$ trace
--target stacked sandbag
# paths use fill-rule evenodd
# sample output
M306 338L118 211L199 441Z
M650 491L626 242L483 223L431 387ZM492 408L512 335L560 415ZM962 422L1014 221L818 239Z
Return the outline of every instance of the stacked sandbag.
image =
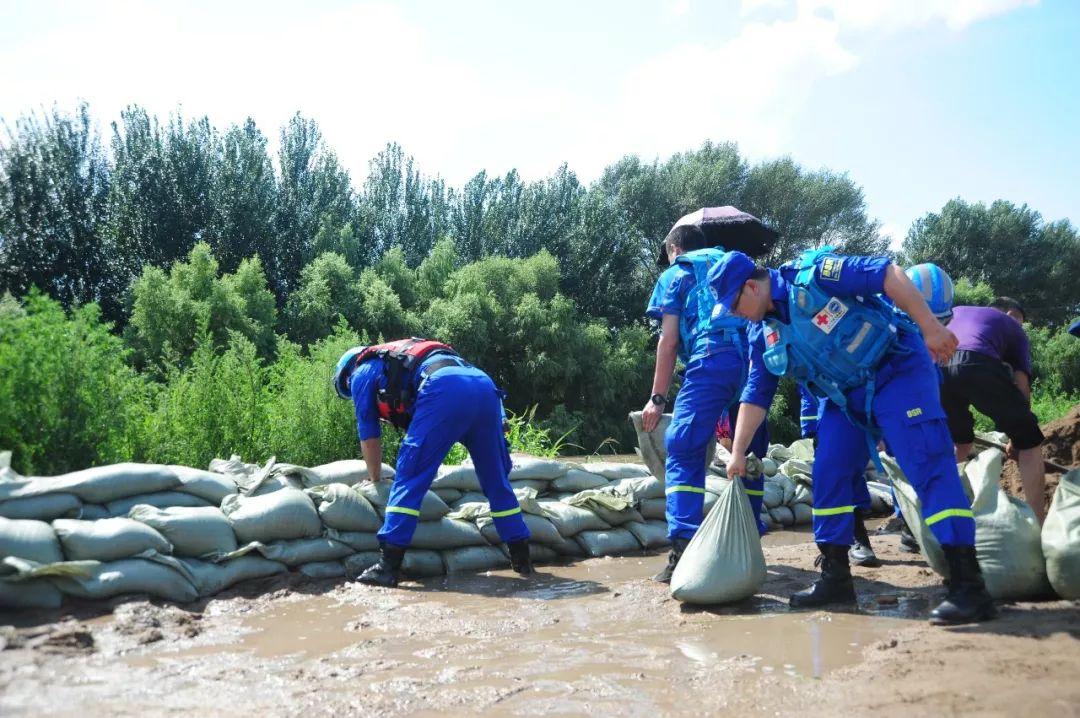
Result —
M657 426L650 432L644 432L641 418L643 412L635 411L630 413L629 417L637 435L638 444L636 451L651 474L664 482L666 457L665 434L674 416L669 413L663 414ZM707 466L713 463L717 446L716 442L710 442L707 452L706 461Z
M1080 470L1072 470L1061 478L1042 529L1041 538L1042 548L1046 563L1046 571L1051 586L1060 597L1073 600L1080 599Z

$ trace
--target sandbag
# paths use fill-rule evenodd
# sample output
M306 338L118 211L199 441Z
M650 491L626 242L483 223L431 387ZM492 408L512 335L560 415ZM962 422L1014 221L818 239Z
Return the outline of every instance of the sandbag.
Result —
M647 466L636 464L617 462L591 462L578 466L591 473L600 475L609 481L617 481L628 478L642 478L652 475Z
M672 419L672 414L663 414L654 430L647 433L642 430L641 411L630 412L629 417L637 435L638 447L637 452L641 457L649 473L663 482L666 475L665 470L666 456L665 433ZM718 444L714 441L710 441L707 446L706 461L706 467L713 463Z
M812 464L799 459L790 459L782 464L779 468L780 473L798 482L808 486L812 485Z
M544 458L515 453L511 455L511 468L508 476L511 481L520 480L539 480L550 481L565 475L567 471L566 464L556 459Z
M53 528L49 523L33 520L19 520L2 518L0 522L0 558L11 556L43 564L47 564L64 561L64 556L61 547Z
M630 498L632 502L639 502L650 499L663 499L665 495L665 487L662 481L653 476L632 477L619 480L611 485L615 493L619 495L624 495Z
M538 492L542 492L546 491L550 482L546 480L530 479L522 479L520 480L513 480L509 482L512 490L516 491L524 489L530 489Z
M111 516L127 516L132 507L140 504L158 508L179 507L203 507L212 506L216 508L220 502L210 502L195 495L178 491L168 491L148 494L142 494L113 501L108 503L105 508Z
M624 528L613 528L604 530L589 530L578 533L575 538L587 555L593 557L617 555L640 551L642 547L632 532Z
M25 610L58 608L62 605L63 595L48 579L36 579L19 582L11 582L0 578L0 609L12 610L21 609Z
M345 570L345 575L354 579L366 570L380 561L380 551L363 551L344 558L342 564ZM405 556L408 557L408 551Z
M815 453L813 438L805 438L794 441L789 447L790 455L791 459L799 460L813 464Z
M468 491L462 493L461 497L453 503L452 507L455 512L460 510L467 505L472 504L487 504L488 500L484 494L477 491Z
M174 465L170 467L176 474L180 480L180 484L176 486L175 491L195 496L206 501L209 505L218 506L227 495L238 493L238 486L229 476L213 472L185 466Z
M382 480L378 482L364 482L353 487L358 491L374 506L382 513L387 503L391 486L391 482L387 480ZM423 522L441 518L450 512L450 508L434 492L428 491L421 500L419 521Z
M87 521L71 519L58 519L53 522L53 528L62 546L64 554L68 560L84 560L111 561L133 557L147 551L154 551L161 554L171 554L174 547L163 535L153 528L131 518L109 518L93 521Z
M442 551L442 557L446 574L474 571L486 571L510 566L510 559L496 546L469 546Z
M792 504L794 505L803 504L811 506L813 505L813 498L812 491L805 484L797 483L795 492L792 498Z
M136 505L129 513L130 518L151 527L161 533L173 546L172 553L177 556L190 557L215 556L227 554L237 549L236 537L229 521L221 510L216 507L178 507L158 508L146 505Z
M353 548L343 542L327 537L274 541L269 543L253 542L238 549L233 555L245 555L255 552L270 560L279 562L291 567L307 563L341 559L356 552Z
M304 492L297 489L284 488L269 494L257 496L230 495L223 500L221 509L227 517L239 542L246 543L254 541L265 542L281 539L294 539L320 536L323 527L314 504Z
M214 595L242 581L265 577L288 571L284 564L255 555L245 555L224 562L218 563L189 558L179 559L192 575L194 585L200 596L205 597Z
M377 531L382 526L382 520L375 508L359 490L343 483L333 483L308 490L308 494L317 502L319 515L324 525L331 528L346 531L371 532Z
M313 467L304 474L304 485L310 487L339 483L352 485L369 480L370 476L365 461L353 459L337 461ZM395 476L395 469L388 464L382 463L380 470L380 480L392 480Z
M948 568L942 549L930 529L923 520L921 501L894 458L881 451L879 457L891 481L901 513L914 538L918 543L922 555L930 567L941 576L948 578Z
M473 467L470 463L457 466L440 466L430 488L437 489L451 488L461 491L481 491L481 487Z
M463 495L463 491L453 488L433 488L432 491L449 506L460 499Z
M555 562L560 560L562 556L551 547L541 544L529 543L530 553L530 558L533 564L536 565Z
M669 546L668 529L666 522L662 521L627 522L621 527L630 531L644 549L651 549Z
M795 503L788 507L792 512L794 517L794 524L797 526L812 524L813 519L812 506L807 503Z
M795 525L795 516L791 508L784 506L778 506L769 509L769 513L775 521L784 527L789 527Z
M577 541L573 538L566 538L564 537L560 543L554 544L545 544L557 553L560 557L573 558L582 558L587 555L585 551ZM537 546L535 543L530 545Z
M437 551L429 550L411 549L406 552L402 567L402 572L406 577L419 578L443 575L446 571L441 556Z
M561 543L563 539L554 524L549 519L529 513L523 513L522 517L530 533L529 543L554 544ZM498 533L493 520L490 516L484 516L477 519L476 525L487 542L493 545L502 544L502 540Z
M1050 583L1056 593L1063 598L1073 600L1080 599L1080 470L1072 470L1061 478L1042 529L1041 538L1047 573Z
M487 546L488 542L473 523L445 517L434 521L422 521L418 524L409 548L440 550L468 546Z
M783 504L783 487L772 481L765 481L764 486L764 492L763 503L765 507L771 510Z
M586 490L575 495L565 502L570 505L582 507L594 513L606 523L612 526L616 526L633 521L644 521L643 517L633 506L633 502L625 497L616 495L610 490Z
M125 594L146 594L180 603L192 602L200 596L193 582L174 567L152 559L132 558L116 561L101 563L90 571L87 577L64 576L52 579L54 583L63 593L81 598L101 600Z
M324 536L349 545L355 552L376 551L379 547L379 542L376 534L368 532L360 532L340 531L333 529L327 529Z
M741 481L731 481L706 517L684 552L673 573L670 588L673 597L682 602L704 604L729 603L746 599L758 591L765 581L766 567L756 522Z
M113 517L113 515L104 505L84 503L81 507L78 514L75 518L87 521L94 521Z
M297 571L308 578L317 579L324 579L342 577L346 575L345 567L341 561L320 561L303 564L298 567Z
M762 460L763 466L763 473L768 477L774 476L778 473L779 465L773 458L766 457Z
M707 490L704 496L702 514L703 516L708 514L716 503L719 497L719 494Z
M75 495L85 502L103 504L113 500L133 495L168 490L176 487L182 482L176 472L169 466L154 464L121 463L112 465L97 467L52 477L21 477L17 480L0 482L0 500L5 500L57 493L69 493Z
M649 499L641 501L639 510L642 516L647 520L662 520L666 519L666 496L665 498Z
M596 473L578 468L569 468L565 475L551 482L550 487L551 491L577 493L585 490L606 487L611 483L608 479Z
M56 518L78 516L82 503L78 497L69 493L55 493L45 495L11 500L0 502L0 517L11 519L31 519L43 521L50 521Z
M590 530L608 530L610 526L590 510L549 499L539 499L540 505L547 511L552 522L563 537L570 538L583 531Z
M768 510L764 510L759 516L759 521L769 530L775 530L783 528L782 525L775 521L768 512Z

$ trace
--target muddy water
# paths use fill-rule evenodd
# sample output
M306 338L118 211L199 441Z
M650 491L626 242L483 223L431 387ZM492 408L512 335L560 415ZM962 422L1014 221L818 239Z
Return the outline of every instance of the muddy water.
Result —
M694 712L687 703L755 714L775 691L791 692L837 668L857 662L864 649L910 621L886 616L832 613L790 613L777 601L764 600L729 614L682 608L647 578L665 561L663 556L589 560L566 566L543 567L533 579L524 580L507 571L445 577L409 583L394 591L375 590L349 583L333 585L321 594L285 597L252 616L241 617L238 632L226 643L127 658L132 669L194 675L210 666L246 665L267 677L352 676L351 680L334 684L335 698L347 702L351 692L366 705L390 712L434 713L457 708L489 714L577 713L643 715ZM769 537L773 545L807 542L802 532L782 532Z

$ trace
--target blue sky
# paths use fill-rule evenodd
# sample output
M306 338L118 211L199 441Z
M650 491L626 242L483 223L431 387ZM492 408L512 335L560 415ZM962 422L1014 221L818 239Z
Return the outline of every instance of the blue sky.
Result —
M0 2L0 116L6 119L54 103L68 109L84 98L105 130L127 103L138 103L163 117L180 106L187 116L207 114L219 127L251 115L270 138L295 110L315 119L359 186L371 157L389 141L399 141L423 170L458 185L481 168L498 174L516 166L526 178L542 177L565 161L586 182L625 153L660 159L708 141L736 141L751 160L788 155L804 165L845 171L865 189L869 210L899 242L912 220L957 196L974 202L1002 198L1027 203L1052 220L1067 218L1080 224L1080 24L1080 3L1067 0L656 0L645 2L332 2Z

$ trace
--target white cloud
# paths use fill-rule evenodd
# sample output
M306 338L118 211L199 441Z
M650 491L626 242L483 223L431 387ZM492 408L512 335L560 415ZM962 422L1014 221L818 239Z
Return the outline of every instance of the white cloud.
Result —
M833 20L844 30L864 31L869 30L896 31L920 27L940 22L955 30L961 30L977 21L1009 12L1020 7L1037 5L1038 0L744 0L742 5L743 15L753 14L762 10L795 9L799 16L815 15Z

